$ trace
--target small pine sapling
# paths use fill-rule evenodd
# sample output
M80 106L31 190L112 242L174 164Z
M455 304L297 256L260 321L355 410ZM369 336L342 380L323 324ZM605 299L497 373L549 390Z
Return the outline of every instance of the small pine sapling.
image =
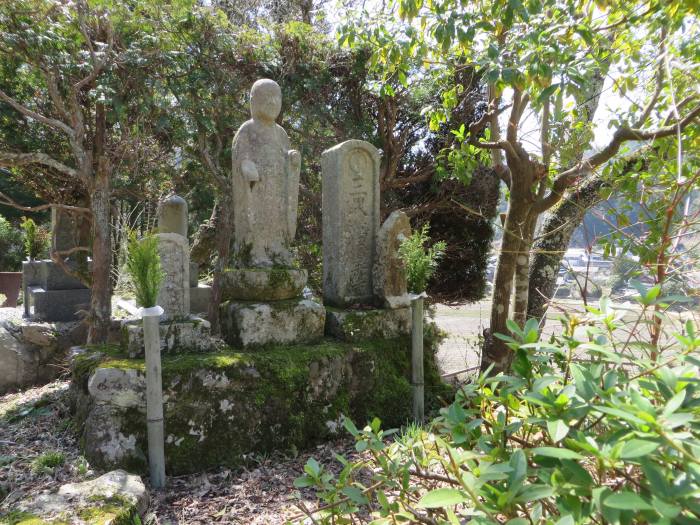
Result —
M131 279L137 304L145 308L150 308L156 306L158 292L164 276L158 250L158 238L151 234L147 234L139 240L134 232L130 232L126 267Z

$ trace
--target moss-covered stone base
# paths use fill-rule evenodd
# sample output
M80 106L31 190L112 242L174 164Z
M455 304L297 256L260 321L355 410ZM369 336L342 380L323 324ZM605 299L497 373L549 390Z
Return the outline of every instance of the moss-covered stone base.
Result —
M325 335L350 342L386 338L393 338L411 334L411 311L409 307L392 309L371 309L367 310L351 309L340 309L332 307L326 307Z
M411 410L410 363L410 342L407 337L388 340L375 340L352 344L327 339L317 345L278 346L252 352L225 351L216 353L169 355L163 357L163 388L165 403L166 467L169 474L189 473L220 465L234 466L242 464L250 454L302 449L342 431L341 415L348 415L360 425L377 416L388 426L397 426L409 420ZM73 361L73 388L76 420L82 430L85 455L98 468L120 467L141 472L146 470L146 432L144 360L126 358L113 348L89 349ZM431 351L425 351L427 406L437 407L441 398L449 398L450 390L441 383Z

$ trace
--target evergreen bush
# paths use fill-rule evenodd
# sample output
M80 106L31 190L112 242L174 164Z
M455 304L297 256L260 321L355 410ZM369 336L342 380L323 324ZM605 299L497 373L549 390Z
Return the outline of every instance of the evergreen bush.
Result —
M587 315L562 318L563 334L542 342L536 320L530 320L523 328L510 322L512 337L499 335L515 353L511 374L482 375L460 388L453 403L442 409L429 425L396 437L376 420L359 430L349 419L344 422L362 456L354 462L339 456L340 470L335 471L311 459L295 483L298 488L314 488L319 501L314 511L304 506L298 518L311 516L316 524L347 523L385 525L398 523L542 525L557 524L687 524L700 523L700 391L698 387L700 336L691 320L666 336L664 353L633 335L618 339L630 309L616 309L604 298L598 308L588 308ZM655 286L637 298L642 321L658 304L667 304Z
M158 292L164 276L161 266L160 255L158 251L158 238L151 234L147 234L139 240L134 231L129 234L128 252L126 263L126 269L129 274L137 304L145 308L156 306Z
M420 293L426 290L427 284L429 280L435 273L439 259L443 256L446 246L445 241L439 241L427 249L424 247L430 239L428 235L430 225L426 224L420 229L413 232L411 236L404 240L399 247L399 256L404 263L406 270L408 289L414 293Z
M4 217L0 216L0 271L11 272L20 271L23 257L22 252L22 236L20 231L16 228Z

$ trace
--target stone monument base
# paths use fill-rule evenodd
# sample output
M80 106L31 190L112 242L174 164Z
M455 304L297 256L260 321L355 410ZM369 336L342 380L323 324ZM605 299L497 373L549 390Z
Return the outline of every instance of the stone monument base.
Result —
M159 325L161 349L161 353L208 352L214 350L214 342L211 337L211 326L209 321L193 316L182 319L161 321ZM121 349L131 358L140 358L144 356L143 326L141 319L131 319L122 322L122 330Z
M194 287L190 287L190 312L193 314L197 314L202 316L206 316L211 300L211 286L202 284L200 284Z
M354 344L326 339L315 345L273 346L253 352L242 352L229 349L211 353L164 355L162 362L165 426L166 471L170 475L202 471L217 466L236 467L245 464L246 457L278 451L302 450L332 437L346 435L342 422L342 414L352 418L360 428L374 417L379 417L386 429L399 426L411 418L410 339L365 341ZM145 401L146 386L144 359L130 359L116 347L86 348L73 357L71 390L76 428L81 429L84 454L92 466L99 469L123 468L131 472L145 472L147 452ZM440 398L447 401L454 393L440 381L430 341L426 338L425 377L428 409L441 407Z
M374 309L364 310L350 309L344 310L326 306L325 334L345 341L359 341L378 338L391 338L411 334L411 308L381 309Z
M271 344L290 344L315 342L322 338L324 332L325 308L320 304L308 299L297 298L284 301L258 302L229 301L222 304L220 308L221 331L225 341L232 346L240 348L258 347Z
M277 301L291 299L300 296L308 278L306 270L283 268L248 268L242 269L235 268L225 270L222 279L222 300L255 301Z
M24 319L14 319L0 323L0 395L8 391L48 383L60 375L65 368L65 358L70 347L85 343L87 333L85 325L78 322L60 323L45 323L35 322Z

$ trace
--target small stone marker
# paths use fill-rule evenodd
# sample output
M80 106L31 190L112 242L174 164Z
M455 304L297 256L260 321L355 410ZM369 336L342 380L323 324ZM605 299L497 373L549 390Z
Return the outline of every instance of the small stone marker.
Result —
M187 202L177 195L172 195L159 203L158 212L158 230L159 250L161 258L161 265L165 275L158 296L158 303L164 310L164 316L169 319L186 317L190 312L190 279L189 246L187 236Z
M368 142L357 140L349 140L323 152L322 159L323 252L324 256L323 266L324 300L326 304L341 307L359 303L371 303L373 299L372 272L375 255L377 232L379 228L379 181L380 151Z
M399 258L398 253L401 242L411 236L411 230L409 218L404 212L398 210L391 213L382 225L377 235L376 254L373 270L373 283L374 293L384 306L391 309L410 306L410 298L407 292L407 284L405 267L403 261Z

